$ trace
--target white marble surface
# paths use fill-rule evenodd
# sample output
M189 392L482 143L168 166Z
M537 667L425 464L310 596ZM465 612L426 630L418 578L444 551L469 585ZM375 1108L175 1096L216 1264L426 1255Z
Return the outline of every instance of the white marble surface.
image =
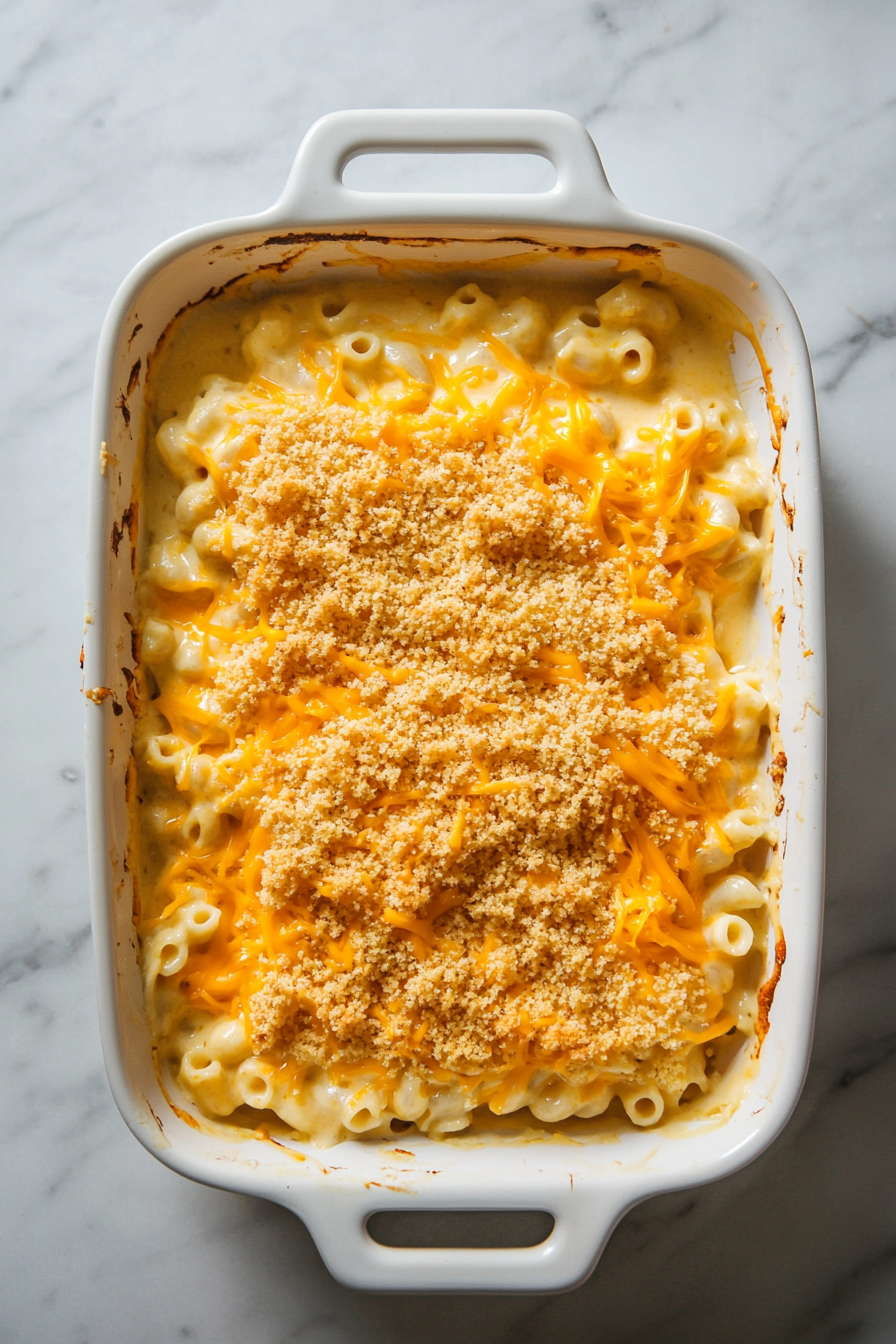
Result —
M874 1342L896 1338L896 1145L896 1035L893 775L896 572L894 166L896 159L896 6L881 0L677 0L339 0L270 0L257 8L232 0L7 0L0 14L0 199L3 617L5 843L0 997L3 1007L2 1183L3 1263L0 1338L18 1343L387 1344L421 1333L430 1341L639 1344ZM154 1162L124 1130L105 1084L95 1021L83 821L80 647L89 398L96 338L105 307L124 272L151 246L190 224L264 207L278 194L302 133L319 114L341 106L544 105L577 114L591 128L616 191L635 208L725 233L765 259L795 298L815 357L824 445L829 586L831 722L829 888L825 965L814 1067L797 1115L781 1140L748 1170L710 1188L651 1201L624 1220L591 1281L564 1298L416 1298L362 1296L332 1283L301 1225L280 1208L191 1185Z

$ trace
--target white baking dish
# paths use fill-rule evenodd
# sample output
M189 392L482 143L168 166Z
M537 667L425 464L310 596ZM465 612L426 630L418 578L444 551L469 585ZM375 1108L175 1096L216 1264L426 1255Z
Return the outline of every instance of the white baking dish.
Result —
M305 137L282 199L265 214L189 230L155 250L129 275L112 304L100 341L91 450L91 539L85 656L93 909L103 1041L113 1094L130 1128L147 1148L173 1169L202 1182L268 1198L294 1210L307 1224L332 1274L353 1287L384 1290L549 1291L572 1287L590 1272L614 1226L629 1208L650 1195L716 1179L750 1162L779 1134L799 1096L810 1052L821 933L825 754L822 548L816 419L810 367L799 322L784 292L767 270L736 247L715 237L631 213L612 195L588 132L572 118L553 112L495 111L340 112L319 121ZM775 532L770 607L786 614L780 638L780 734L787 761L780 821L783 861L780 920L788 945L763 1048L728 1119L620 1133L613 1141L508 1143L493 1136L473 1144L400 1139L406 1156L383 1143L346 1142L324 1152L296 1142L291 1148L192 1123L168 1103L155 1076L138 969L127 861L127 775L133 720L127 699L133 663L128 612L133 609L134 471L147 361L174 314L249 271L297 280L352 248L387 256L419 255L456 262L523 251L559 249L633 245L659 247L667 268L711 285L733 299L759 332L777 398L787 413L775 475ZM552 160L559 180L551 191L528 195L422 195L358 193L341 185L342 169L359 152L389 149L535 152ZM399 1209L541 1209L557 1220L547 1241L525 1249L389 1249L370 1238L365 1223L372 1211ZM753 420L768 421L762 401L754 397Z

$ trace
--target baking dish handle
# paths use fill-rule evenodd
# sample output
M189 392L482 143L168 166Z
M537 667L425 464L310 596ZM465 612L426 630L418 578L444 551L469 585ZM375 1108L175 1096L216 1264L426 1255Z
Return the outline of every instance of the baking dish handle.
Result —
M429 1191L424 1199L419 1193L410 1203L405 1195L384 1188L359 1191L356 1186L329 1187L326 1200L294 1201L280 1193L277 1197L303 1219L330 1273L343 1284L364 1291L409 1292L556 1292L574 1287L589 1275L614 1228L635 1199L604 1190L575 1188L543 1190L540 1197L531 1191L484 1189L481 1181L479 1187L453 1188L443 1201ZM366 1225L373 1212L419 1210L432 1211L546 1211L556 1220L549 1236L540 1244L518 1248L479 1248L447 1249L385 1246L372 1238Z
M565 113L543 110L394 109L341 111L324 116L311 127L301 145L283 195L267 216L267 221L291 228L339 224L454 222L472 224L542 224L588 228L623 225L628 213L611 191L593 141L582 123ZM362 153L390 152L431 152L530 153L550 159L558 178L551 190L525 193L424 193L356 191L345 186L341 177L348 162Z

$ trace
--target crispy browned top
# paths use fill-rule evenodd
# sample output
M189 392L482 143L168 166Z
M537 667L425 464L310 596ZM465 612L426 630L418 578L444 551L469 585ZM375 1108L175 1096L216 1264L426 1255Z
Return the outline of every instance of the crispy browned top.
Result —
M258 452L240 474L233 519L249 528L252 542L237 558L238 578L285 638L271 649L251 643L215 674L217 694L228 712L245 722L269 697L301 694L311 684L347 688L351 705L306 740L264 755L255 772L260 820L270 836L261 892L271 907L292 903L332 951L270 974L251 1004L257 1046L288 1045L300 1059L375 1058L388 1065L416 1059L467 1072L511 1061L522 1035L531 1038L530 1055L565 1068L633 1060L706 1016L706 988L700 971L671 954L657 966L649 994L631 963L607 939L615 926L613 849L633 817L659 843L671 836L671 817L628 782L601 741L608 733L656 747L698 781L705 777L711 695L700 667L676 655L674 639L659 622L632 612L626 561L600 558L593 536L580 524L581 502L561 477L536 480L522 443L467 441L457 421L386 444L377 415L292 401L266 415ZM662 688L663 707L631 703L649 681ZM669 575L658 563L650 581L660 599Z

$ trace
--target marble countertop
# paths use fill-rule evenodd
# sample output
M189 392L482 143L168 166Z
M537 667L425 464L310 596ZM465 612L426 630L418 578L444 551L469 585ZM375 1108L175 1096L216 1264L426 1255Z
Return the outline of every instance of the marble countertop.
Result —
M424 1332L431 1344L546 1344L557 1339L608 1344L881 1342L896 1338L896 980L893 671L896 661L896 501L892 407L896 374L896 269L893 264L896 149L896 7L882 1L782 0L473 0L397 2L272 0L257 11L235 1L11 0L0 14L0 195L3 619L5 845L0 997L3 1006L1 1338L11 1344L168 1344L389 1344ZM826 943L814 1064L798 1111L782 1138L750 1168L708 1188L649 1201L623 1220L590 1282L564 1297L428 1298L359 1295L332 1282L301 1224L281 1208L189 1184L154 1161L126 1132L106 1087L95 1015L84 837L80 649L90 388L98 329L120 278L152 246L191 224L261 209L278 195L302 133L320 113L344 106L548 106L574 113L592 130L614 188L631 207L719 232L759 255L782 279L804 321L816 368L823 440L830 635L830 817Z

